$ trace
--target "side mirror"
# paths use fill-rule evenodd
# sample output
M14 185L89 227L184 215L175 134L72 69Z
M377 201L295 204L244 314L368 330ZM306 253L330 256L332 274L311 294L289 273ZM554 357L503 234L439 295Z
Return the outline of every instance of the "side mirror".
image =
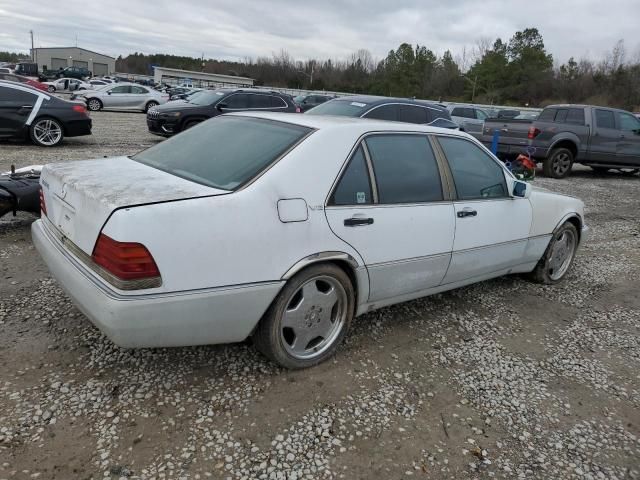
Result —
M301 103L306 104L308 103L306 99L304 100L303 101L303 102Z
M531 193L531 187L529 183L518 181L514 181L513 184L512 195L515 197L525 198L529 198Z
M228 105L226 103L222 102L223 103L219 103L216 105L216 109L222 112L224 110L222 109L228 108Z

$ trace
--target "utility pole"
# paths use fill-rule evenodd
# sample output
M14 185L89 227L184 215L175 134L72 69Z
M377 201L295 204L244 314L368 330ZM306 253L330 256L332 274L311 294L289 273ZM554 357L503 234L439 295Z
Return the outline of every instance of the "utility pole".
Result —
M472 103L473 103L475 95L476 88L477 82L477 72L474 78L472 93L472 100L471 98Z
M33 30L30 30L31 44L31 61L34 62L35 62L34 40L34 37Z

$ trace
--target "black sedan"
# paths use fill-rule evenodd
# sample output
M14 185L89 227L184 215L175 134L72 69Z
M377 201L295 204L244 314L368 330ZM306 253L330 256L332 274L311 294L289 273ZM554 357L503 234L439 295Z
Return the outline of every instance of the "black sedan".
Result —
M301 112L305 112L311 109L334 98L333 96L316 94L307 94L294 97L294 102Z
M458 129L458 125L452 121L449 113L446 108L438 104L412 99L361 95L363 96L348 96L336 98L309 110L304 114L311 115L334 115L355 117L420 124L425 124L437 127L452 129Z
M147 113L147 125L150 133L162 136L170 136L185 130L207 119L229 112L249 111L296 112L296 108L291 96L273 91L254 89L220 89L216 90L206 90L190 95L186 101L178 100L151 108Z
M35 145L46 147L59 145L65 136L69 137L87 135L91 134L92 123L85 106L79 103L69 102L33 88L12 82L0 81L0 138L16 138L23 139L30 138Z

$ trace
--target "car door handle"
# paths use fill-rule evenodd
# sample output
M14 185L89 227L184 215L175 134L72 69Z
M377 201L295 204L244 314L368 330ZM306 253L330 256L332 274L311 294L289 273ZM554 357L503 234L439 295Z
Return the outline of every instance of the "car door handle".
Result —
M466 209L466 208L462 210L457 212L457 218L473 217L477 216L477 211L470 209Z
M372 218L358 217L352 217L344 220L344 226L350 227L370 225L374 223L374 219Z
M34 107L31 105L24 105L19 108L23 109L31 109Z

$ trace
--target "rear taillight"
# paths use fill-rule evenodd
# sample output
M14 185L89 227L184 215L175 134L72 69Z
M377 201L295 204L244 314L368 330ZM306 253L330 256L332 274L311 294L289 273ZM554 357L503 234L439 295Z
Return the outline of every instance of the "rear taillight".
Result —
M73 111L79 113L86 115L88 114L86 107L83 105L73 105L72 108Z
M95 263L120 280L128 281L155 278L160 278L160 273L156 264L152 256L145 246L139 243L129 242L120 242L113 239L106 235L101 233L99 236L93 251L92 258Z
M301 113L301 108L298 106L296 106L296 113Z
M541 130L533 126L531 126L528 131L528 139L535 139L541 132Z
M47 216L47 210L44 195L42 188L43 187L40 187L39 192L39 197L41 214L45 216Z

